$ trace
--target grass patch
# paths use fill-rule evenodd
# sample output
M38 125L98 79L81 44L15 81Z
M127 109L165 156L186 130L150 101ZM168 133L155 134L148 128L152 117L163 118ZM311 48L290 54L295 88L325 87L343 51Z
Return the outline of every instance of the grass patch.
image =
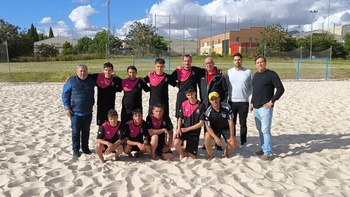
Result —
M76 66L82 63L86 64L89 69L89 73L95 73L102 72L103 64L107 61L104 59L93 59L95 60L75 61L61 61L39 62L26 62L0 63L0 82L64 82L68 76L75 75L75 70ZM277 72L282 79L290 79L294 80L296 77L296 60L267 59L268 63L267 67ZM330 60L329 79L332 80L339 80L350 79L350 66L348 61L340 60ZM115 73L122 78L126 78L126 70L128 66L132 65L132 57L121 56L109 59L108 61L112 63L114 66ZM324 79L324 74L325 72L324 65L315 63L315 68L311 67L314 65L308 65L308 69L301 70L300 79ZM149 72L154 70L154 62L151 60L146 61L140 60L134 62L138 70L138 76L142 77L146 76ZM232 57L214 57L214 60L217 66L225 72L233 66ZM172 57L171 59L170 72L182 65L182 57ZM192 65L204 67L204 61L205 57L199 56L194 56ZM244 59L243 65L256 73L256 70L253 59ZM9 74L9 65L10 67L10 76ZM168 66L166 62L166 67Z

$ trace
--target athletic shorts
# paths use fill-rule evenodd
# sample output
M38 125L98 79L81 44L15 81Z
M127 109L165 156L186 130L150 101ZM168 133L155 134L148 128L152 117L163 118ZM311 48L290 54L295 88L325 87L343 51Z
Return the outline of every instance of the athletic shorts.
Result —
M186 145L185 150L193 155L197 156L199 140L200 133L196 132L197 133L185 132L187 133L182 133L181 137L177 139L183 140L181 141L186 141Z
M215 136L216 134L219 138L221 134L224 138L226 143L226 141L230 138L230 130L228 129L226 130L222 130L218 132L215 131Z

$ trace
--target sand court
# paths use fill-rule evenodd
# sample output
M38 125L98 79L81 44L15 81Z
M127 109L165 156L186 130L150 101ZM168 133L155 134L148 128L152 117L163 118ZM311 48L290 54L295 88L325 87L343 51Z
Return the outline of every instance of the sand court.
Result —
M65 115L61 100L62 83L0 83L0 140L0 188L1 196L167 196L311 196L350 196L350 81L282 81L285 87L285 93L276 104L273 115L272 130L273 150L272 161L266 162L257 160L253 153L259 149L259 139L252 112L248 116L248 150L237 148L229 154L230 158L221 158L221 152L214 149L214 160L206 161L207 153L199 147L198 159L194 160L185 158L181 161L150 160L148 155L138 158L132 158L122 155L120 161L114 161L114 155L108 155L106 164L100 164L98 157L93 151L92 155L83 155L77 160L72 159L70 119ZM170 86L170 116L175 127L174 108L177 89ZM97 129L95 115L96 109L95 105L90 137L90 150L94 148ZM148 94L144 92L143 101L144 111L148 110ZM119 114L122 94L117 93L116 105ZM200 146L204 143L202 132Z

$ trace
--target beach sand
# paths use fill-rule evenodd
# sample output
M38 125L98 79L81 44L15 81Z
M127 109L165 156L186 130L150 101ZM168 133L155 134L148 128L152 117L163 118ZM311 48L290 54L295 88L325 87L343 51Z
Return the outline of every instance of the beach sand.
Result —
M215 159L208 161L206 152L200 148L197 160L185 158L181 161L150 160L147 154L140 158L132 158L122 155L120 161L113 161L114 155L108 155L106 164L101 164L96 154L82 156L77 160L72 159L70 119L65 115L61 100L62 83L0 83L0 140L0 196L182 196L270 196L296 196L300 197L315 196L350 196L350 81L283 81L285 92L275 106L272 125L273 145L272 161L259 161L253 153L260 149L259 140L252 113L248 114L248 150L243 150L239 147L232 151L229 158L222 158L220 151L214 150ZM93 152L97 130L95 115L96 109L95 105L90 138L90 147ZM174 103L177 90L171 87L169 91L170 95L170 115L175 127L174 110ZM148 108L148 96L145 92L143 99L145 112ZM117 93L117 106L120 113L121 94ZM204 143L201 139L200 146Z

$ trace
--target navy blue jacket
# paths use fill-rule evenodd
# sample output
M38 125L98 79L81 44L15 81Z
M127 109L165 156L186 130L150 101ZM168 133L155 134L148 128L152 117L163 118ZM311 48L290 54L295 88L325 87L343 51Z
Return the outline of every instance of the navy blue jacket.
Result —
M62 95L62 101L65 109L67 110L69 109L73 111L74 115L83 116L81 115L86 115L92 113L92 109L94 104L94 88L95 84L94 80L90 77L88 77L84 80L82 80L77 76L75 76L70 78L64 86L63 88Z

